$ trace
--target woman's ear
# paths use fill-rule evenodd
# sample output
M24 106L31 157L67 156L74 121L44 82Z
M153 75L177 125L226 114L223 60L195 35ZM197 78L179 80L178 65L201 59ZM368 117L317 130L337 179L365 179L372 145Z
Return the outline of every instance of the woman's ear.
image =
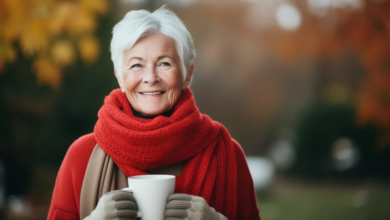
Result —
M116 69L114 69L114 73L120 87L123 93L124 91L125 93L123 82L122 81L118 76Z
M194 65L192 63L188 70L186 78L183 84L183 90L187 88L189 85L191 81L194 69Z

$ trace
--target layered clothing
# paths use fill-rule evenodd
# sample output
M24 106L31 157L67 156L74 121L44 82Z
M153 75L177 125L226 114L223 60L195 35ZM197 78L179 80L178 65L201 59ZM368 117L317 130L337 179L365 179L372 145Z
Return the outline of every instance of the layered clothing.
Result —
M74 143L69 150L59 172L48 219L55 219L62 211L73 212L75 217L80 215L80 195L82 183L81 177L85 172L89 157L96 143L100 146L103 151L112 158L114 162L127 177L137 175L148 174L149 171L184 162L185 164L180 176L176 177L175 193L183 193L203 197L209 205L230 219L259 219L257 204L252 181L242 149L230 136L226 128L206 115L199 112L190 89L184 89L170 116L158 116L152 119L144 119L134 116L126 95L118 89L105 98L104 104L98 113L99 117L94 129L94 133L84 137ZM68 202L60 201L64 195L64 191L71 191Z

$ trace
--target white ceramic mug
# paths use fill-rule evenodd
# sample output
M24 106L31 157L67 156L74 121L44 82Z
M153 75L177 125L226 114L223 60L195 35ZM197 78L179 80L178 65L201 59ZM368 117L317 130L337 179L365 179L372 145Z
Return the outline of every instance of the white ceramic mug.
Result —
M164 214L168 197L174 193L175 185L175 175L141 175L137 176L133 176L128 178L129 188L124 189L132 192L136 201L138 208L138 217L141 217L142 220L164 220Z

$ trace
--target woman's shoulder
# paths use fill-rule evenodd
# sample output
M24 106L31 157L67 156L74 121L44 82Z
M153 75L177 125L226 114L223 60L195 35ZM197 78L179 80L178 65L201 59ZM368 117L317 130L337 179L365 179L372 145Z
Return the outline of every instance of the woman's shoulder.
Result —
M77 172L79 172L75 170L85 170L80 168L86 168L91 154L96 144L95 135L92 133L80 137L73 142L68 149L63 162L62 165L63 168L70 171Z
M64 159L59 172L59 178L65 178L64 182L71 180L71 184L74 189L78 194L81 189L81 187L84 176L89 160L89 159L96 144L95 138L94 134L88 134L79 138L72 143L67 152Z
M94 148L97 142L96 141L94 133L90 133L82 136L74 141L71 145L68 150L67 155L86 155L84 154L90 155Z

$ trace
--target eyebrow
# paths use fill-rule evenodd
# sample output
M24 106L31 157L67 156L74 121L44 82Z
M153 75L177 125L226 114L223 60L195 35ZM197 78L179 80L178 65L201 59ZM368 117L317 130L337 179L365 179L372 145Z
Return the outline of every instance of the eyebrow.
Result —
M157 59L158 60L165 58L168 58L173 59L171 56L167 55L160 55L162 56L158 56ZM142 62L143 58L139 57L132 57L130 58L129 58L127 62L128 62L134 59L139 60L141 60Z
M173 57L172 57L168 55L161 55L160 57L159 55L157 59L159 60L165 58L169 58L173 60Z
M140 57L133 57L129 58L127 62L128 62L134 59L140 60L144 60Z

